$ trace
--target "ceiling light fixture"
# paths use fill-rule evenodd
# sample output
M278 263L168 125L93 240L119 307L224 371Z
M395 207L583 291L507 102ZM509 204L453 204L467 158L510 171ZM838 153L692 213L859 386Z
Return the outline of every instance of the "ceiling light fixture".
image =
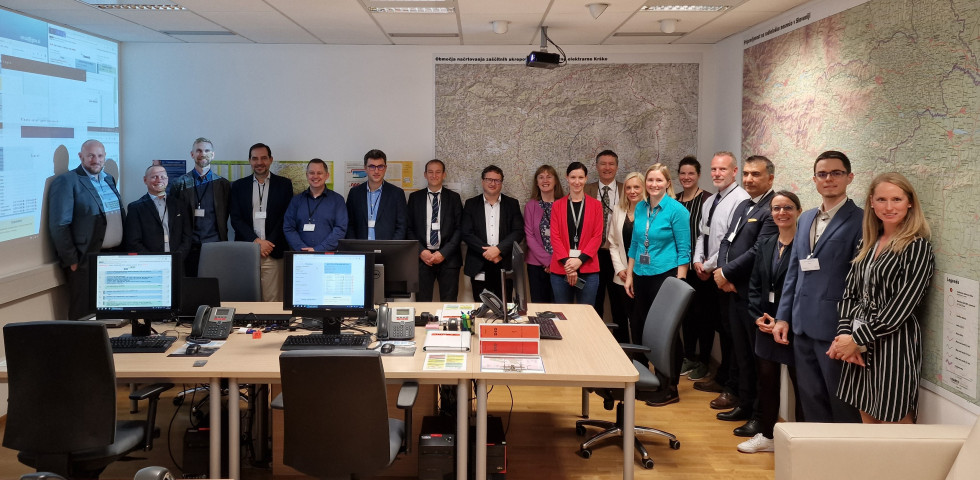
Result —
M586 5L593 19L597 19L605 10L609 5L608 3L591 3Z
M726 10L732 7L725 5L648 5L641 7L641 11L650 12L716 12Z
M185 7L174 4L88 4L91 6L105 10L141 10L164 11L179 11L186 10Z
M495 20L491 22L493 32L496 34L503 34L507 33L508 29L509 21L503 20Z
M372 13L401 13L424 14L447 14L456 12L454 7L370 7L369 10Z
M659 21L661 32L669 34L676 32L676 23L680 20L672 19L663 19Z

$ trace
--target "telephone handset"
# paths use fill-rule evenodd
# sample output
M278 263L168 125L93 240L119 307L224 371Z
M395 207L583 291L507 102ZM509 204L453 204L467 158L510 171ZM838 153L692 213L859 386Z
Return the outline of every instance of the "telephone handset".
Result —
M211 307L207 305L202 305L198 307L193 324L189 340L191 341L200 340L222 340L228 338L231 332L233 325L233 320L235 309L226 307Z
M488 290L484 290L479 296L483 304L477 316L482 316L481 314L486 312L486 308L497 317L505 321L508 321L508 316L506 312L506 306L504 305L502 300L493 293Z
M377 338L382 339L387 339L389 335L390 315L390 310L387 303L383 303L378 306L377 313Z

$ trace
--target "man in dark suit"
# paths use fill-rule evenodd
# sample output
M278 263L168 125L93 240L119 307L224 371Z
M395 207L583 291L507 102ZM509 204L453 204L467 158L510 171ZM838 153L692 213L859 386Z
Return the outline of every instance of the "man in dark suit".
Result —
M387 164L387 157L383 151L373 148L364 155L364 166L369 180L350 189L346 201L348 216L348 226L345 238L377 240L401 240L406 238L406 197L402 189L384 180Z
M249 162L254 174L234 181L231 186L229 211L236 241L256 242L260 248L261 281L263 301L268 302L282 301L283 283L283 253L288 246L283 231L283 221L286 210L293 195L293 187L290 179L273 174L270 169L274 159L269 146L262 143L258 143L249 148Z
M839 318L837 306L843 296L845 281L862 235L863 210L847 197L846 189L853 179L850 160L840 151L828 151L819 155L814 165L814 183L822 198L821 206L803 213L800 218L773 330L774 339L787 345L789 328L794 332L793 344L800 398L806 420L810 422L860 422L860 415L856 409L837 398L836 393L843 361L831 359L826 353L836 335Z
M126 251L135 252L172 252L182 260L189 250L192 240L191 214L190 206L174 195L165 195L169 180L165 168L159 165L152 165L146 170L143 180L148 193L128 205L128 215L126 216L124 242Z
M227 241L228 206L230 193L230 182L213 172L210 165L214 157L213 143L206 138L200 137L194 141L190 155L194 162L194 169L174 180L171 189L171 194L179 197L192 208L193 241L189 252L185 260L184 276L197 276L201 247L203 243Z
M735 406L729 411L717 414L717 419L735 421L748 420L753 412L756 398L756 381L754 344L756 327L754 317L748 313L748 286L755 260L757 242L778 233L778 229L772 219L769 204L773 195L774 165L766 156L757 155L747 158L743 163L742 186L750 197L737 205L727 232L719 247L718 263L719 267L712 273L716 284L728 301L728 319L731 329L731 359L727 381L723 386L724 390L713 405ZM736 435L752 437L760 431L735 430Z
M483 194L468 199L463 207L462 238L468 247L464 269L464 273L471 278L471 285L475 300L485 288L501 298L503 289L500 278L500 271L511 269L511 253L514 245L524 239L524 222L519 203L516 199L502 194L503 171L498 167L490 164L481 173Z
M445 165L441 160L433 159L426 163L425 176L428 185L427 189L413 192L408 198L408 225L407 238L419 241L419 289L417 300L421 302L433 301L433 283L438 280L440 292L440 302L456 302L458 298L459 271L462 264L462 257L460 247L461 236L462 204L459 194L443 186L446 176Z
M612 210L618 203L620 198L623 194L623 183L616 180L618 168L618 155L611 150L604 150L596 156L595 163L599 177L599 181L586 184L584 191L585 195L596 198L603 204L603 233L602 244L598 252L600 268L599 275L599 284L595 300L594 307L599 316L603 318L606 293L607 289L611 300L610 309L613 318L625 318L627 314L625 307L626 303L624 298L617 298L622 289L617 290L612 279L615 273L609 249L609 243L607 237Z
M57 255L64 270L70 293L68 318L77 319L90 313L88 254L113 249L122 244L123 234L124 213L121 207L121 200L114 178L103 171L106 156L104 146L98 140L87 140L82 144L79 154L81 165L75 169L59 175L52 181L48 203L48 227Z

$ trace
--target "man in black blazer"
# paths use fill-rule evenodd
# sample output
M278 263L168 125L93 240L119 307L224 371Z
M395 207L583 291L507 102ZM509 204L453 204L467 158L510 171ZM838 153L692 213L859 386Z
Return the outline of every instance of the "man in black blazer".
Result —
M105 148L101 142L91 139L84 142L78 154L81 164L73 170L60 174L52 181L47 201L49 233L67 281L70 293L68 318L77 319L91 312L89 289L88 254L111 249L122 245L125 216L114 178L103 171L106 159Z
M379 149L372 149L364 155L364 166L368 177L367 181L354 187L349 191L346 201L348 213L348 226L345 238L377 240L401 240L406 238L406 227L407 213L405 193L402 189L384 180L387 164L386 154Z
M483 194L468 199L463 207L462 228L462 238L468 247L464 269L464 273L471 278L471 283L474 299L478 298L481 292L486 289L501 297L503 288L500 279L500 271L511 269L511 254L514 244L521 242L524 238L524 222L519 203L516 199L502 194L503 171L498 167L490 164L481 173Z
M130 252L173 252L182 262L190 248L192 240L191 212L190 207L177 196L165 194L169 179L165 168L159 165L151 165L145 172L143 180L148 192L139 199L129 204L124 230L124 248Z
M286 210L293 195L293 187L290 179L271 173L271 166L274 160L269 146L263 143L258 143L249 148L249 162L254 174L234 181L231 186L229 211L236 241L254 242L260 246L262 295L263 301L270 302L282 301L283 276L283 253L288 247L283 231L283 221Z
M426 189L413 192L408 198L408 226L407 237L419 241L419 290L416 301L425 302L433 301L433 283L438 280L440 292L439 300L443 302L456 302L458 298L459 271L462 264L462 257L460 247L461 236L462 202L459 194L443 186L446 176L445 165L441 160L433 159L426 163L424 174L428 184Z
M729 364L729 374L722 393L712 407L735 407L729 411L718 413L717 418L721 420L738 421L751 419L757 394L754 345L756 327L754 318L748 313L748 286L755 260L757 242L778 233L778 229L772 219L769 204L773 195L774 165L768 158L760 155L748 157L743 164L743 187L750 196L735 207L729 228L719 247L718 267L713 273L715 282L728 300L728 317L732 333L731 360ZM736 435L751 437L760 432L740 427L734 430Z
M193 238L190 250L185 259L184 275L196 278L202 243L228 241L228 211L230 192L230 182L212 171L211 162L214 157L213 143L207 138L199 137L192 144L191 157L194 162L194 168L174 180L170 185L170 194L180 197L183 201L191 206L193 215L192 220Z

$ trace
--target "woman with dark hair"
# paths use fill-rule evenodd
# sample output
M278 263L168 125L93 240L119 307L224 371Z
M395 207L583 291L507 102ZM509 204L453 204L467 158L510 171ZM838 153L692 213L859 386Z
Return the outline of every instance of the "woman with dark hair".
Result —
M717 303L715 284L710 279L706 281L702 280L696 275L689 275L684 279L695 291L691 304L682 321L682 338L684 357L680 374L687 375L690 380L702 380L708 374L715 333L710 318L711 313L707 306ZM689 225L691 236L692 257L698 234L698 228L702 215L702 204L712 195L699 187L701 168L700 164L694 156L685 156L678 165L678 178L683 190L675 198L689 211Z
M319 251L335 251L341 238L345 238L348 222L346 205L343 196L326 188L326 182L330 176L325 162L317 157L308 162L306 172L309 188L293 197L285 213L283 223L283 231L290 248L294 250Z
M590 305L594 304L599 282L599 271L598 250L602 244L603 222L603 208L600 201L583 193L587 177L587 168L582 162L572 162L565 171L570 191L568 195L554 202L551 217L551 241L553 253L550 265L551 283L555 302L564 304L575 303Z
M530 200L526 202L524 209L524 227L528 250L526 260L531 303L553 303L554 299L550 281L550 266L552 254L551 235L551 212L554 201L565 195L559 180L557 172L551 165L542 165L535 171Z
M791 331L789 339L790 344L777 343L772 334L774 319L781 295L797 225L797 221L802 209L798 196L791 192L783 190L775 193L770 202L772 219L778 228L778 234L767 238L757 245L757 253L750 279L748 294L748 311L758 327L755 343L757 378L758 405L751 420L734 431L737 436L749 436L753 438L737 445L738 450L744 453L773 452L773 429L778 419L780 396L781 365L787 365L794 392L794 398L799 398L794 361ZM796 421L804 421L802 410L798 401L796 407Z
M909 181L897 171L878 175L871 183L865 205L862 244L847 276L844 295L838 306L840 317L836 337L827 353L831 358L845 361L836 394L841 400L858 408L864 423L914 423L916 418L921 362L921 328L913 311L922 300L934 271L934 255L929 241L930 231L917 195Z

